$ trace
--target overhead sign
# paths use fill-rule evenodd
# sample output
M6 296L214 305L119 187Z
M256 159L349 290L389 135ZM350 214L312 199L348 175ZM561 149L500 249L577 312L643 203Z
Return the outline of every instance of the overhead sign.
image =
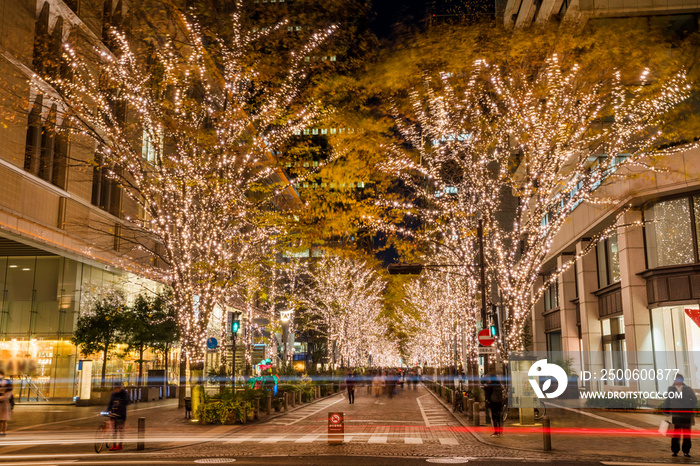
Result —
M218 345L218 343L216 339L212 337L211 337L206 341L207 348L212 349L216 349Z
M485 346L488 347L492 345L495 341L495 336L491 335L490 329L487 328L480 331L479 330L478 337L478 341L481 346Z

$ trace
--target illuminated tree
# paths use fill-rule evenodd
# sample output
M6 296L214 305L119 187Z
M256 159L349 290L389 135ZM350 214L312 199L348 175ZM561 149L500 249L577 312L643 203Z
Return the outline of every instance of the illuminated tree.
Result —
M603 202L593 194L600 186L630 174L637 168L647 169L654 158L686 149L663 135L669 113L691 94L685 72L680 71L666 79L651 80L649 71L625 80L617 70L590 82L575 63L562 67L555 54L538 73L526 74L480 60L474 62L470 73L457 76L444 72L437 83L427 80L424 91L411 94L414 123L397 117L397 123L402 135L416 153L411 155L396 145L386 149L393 159L388 165L417 192L414 172L424 178L423 196L446 196L453 185L455 200L463 196L470 199L459 204L434 201L435 211L420 218L423 224L436 231L450 227L457 233L443 235L442 243L451 238L472 242L462 260L473 262L476 236L471 232L476 219L482 219L485 227L486 261L491 276L497 284L507 315L505 323L508 350L523 350L523 328L537 301L556 276L539 288L535 285L556 236L573 210L583 202ZM445 165L453 166L454 182L445 183ZM468 226L460 230L453 227L463 219ZM468 268L467 275L474 277L474 268ZM411 211L414 205L399 206ZM610 233L612 228L601 233L601 237ZM571 266L571 260L558 273ZM449 221L438 220L449 215Z
M310 278L307 290L303 299L306 315L306 325L314 328L327 337L329 357L335 365L339 355L341 366L351 366L368 363L372 353L372 362L383 350L376 344L369 344L381 339L386 333L386 325L380 318L385 283L366 261L347 257L330 257L313 264L309 271Z
M278 210L293 207L298 200L282 171L276 165L273 154L296 131L307 126L316 113L314 106L298 100L298 93L305 79L304 58L331 33L332 28L318 32L300 49L290 54L280 79L263 80L251 52L283 25L277 24L263 32L248 32L241 25L242 2L238 1L231 22L230 35L205 38L197 24L176 13L172 35L154 35L149 44L132 43L122 31L111 31L114 54L96 46L97 62L84 59L85 51L65 45L65 57L73 71L72 80L56 79L52 83L75 131L95 141L98 162L140 208L140 214L125 216L130 226L125 236L152 261L141 271L170 285L181 334L183 351L195 367L202 364L208 324L215 307L225 301L227 292L237 281L236 271L256 248L284 229Z

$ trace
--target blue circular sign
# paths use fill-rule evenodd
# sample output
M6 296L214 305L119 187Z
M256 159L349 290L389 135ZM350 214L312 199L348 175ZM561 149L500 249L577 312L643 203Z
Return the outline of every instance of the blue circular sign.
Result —
M206 341L207 348L212 349L216 349L218 344L217 340L215 338L211 337Z

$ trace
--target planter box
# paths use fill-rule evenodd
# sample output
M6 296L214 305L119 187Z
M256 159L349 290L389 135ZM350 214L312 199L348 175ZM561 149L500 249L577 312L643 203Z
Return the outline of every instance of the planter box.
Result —
M153 388L141 387L141 401L147 402L150 401L158 401L160 392L159 388Z
M93 391L90 398L89 403L90 406L102 406L106 407L108 405L112 392L110 391L103 392L99 392Z

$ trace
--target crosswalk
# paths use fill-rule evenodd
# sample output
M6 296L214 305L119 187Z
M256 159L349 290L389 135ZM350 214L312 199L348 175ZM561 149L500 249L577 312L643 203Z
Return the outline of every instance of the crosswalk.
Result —
M295 410L279 418L272 420L265 424L271 425L288 426L296 424L324 411L327 411L329 407L346 399L343 395L339 395Z
M431 395L427 394L416 399L417 402L425 423L426 427L447 426L458 426L460 425L454 417Z

